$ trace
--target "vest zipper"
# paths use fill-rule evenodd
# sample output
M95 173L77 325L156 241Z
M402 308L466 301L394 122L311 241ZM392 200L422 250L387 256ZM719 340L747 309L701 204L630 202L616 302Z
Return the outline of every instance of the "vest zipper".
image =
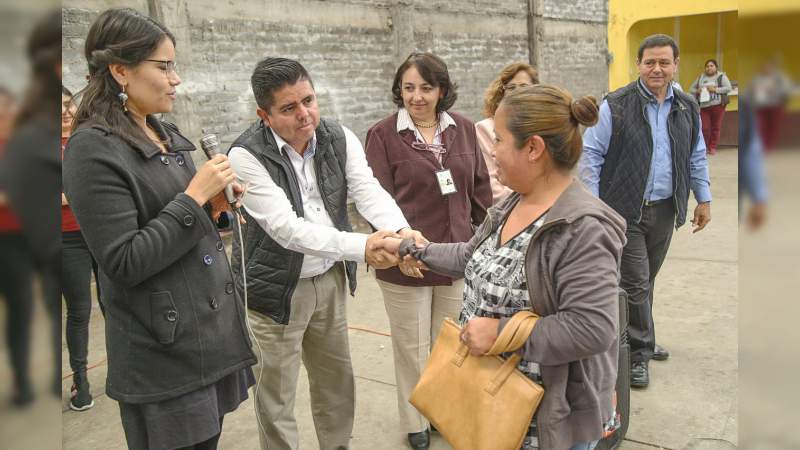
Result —
M644 192L642 192L641 204L640 205L639 214L636 220L636 223L640 223L642 218L644 205L645 205L645 193L647 189L647 177L649 177L650 171L652 167L652 159L656 148L651 148L651 152L647 168L648 168L646 177L645 182ZM644 119L647 124L650 131L650 139L652 142L653 133L652 126L648 120L646 111L647 105L646 102L642 108L642 114Z
M672 115L677 113L677 109L672 109L670 113L670 117L667 121L667 132L670 139L670 143L671 147L670 149L673 171L672 170L673 196L673 207L676 214L675 219L676 222L673 225L677 224L677 215L678 211L676 199L676 190L677 188L676 177L675 177L677 168L675 151L676 147L676 142L672 134L670 126L670 120ZM686 108L682 104L678 103L676 98L675 102L682 111Z

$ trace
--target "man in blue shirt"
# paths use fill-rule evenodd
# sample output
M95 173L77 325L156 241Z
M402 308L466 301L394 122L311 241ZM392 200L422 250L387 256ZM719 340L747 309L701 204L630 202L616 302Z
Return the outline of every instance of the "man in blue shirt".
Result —
M670 353L656 344L652 314L654 280L667 254L673 231L685 223L690 189L698 203L691 221L695 232L702 230L710 220L710 185L705 147L700 128L699 106L693 98L672 86L672 80L678 66L679 50L674 40L667 35L659 34L646 38L638 49L637 64L640 75L636 81L609 94L601 105L598 124L586 130L584 137L584 150L579 166L579 176L585 185L626 219L628 226L626 234L628 239L621 262L621 286L629 295L629 330L631 350L631 387L646 387L649 383L649 359L666 360Z

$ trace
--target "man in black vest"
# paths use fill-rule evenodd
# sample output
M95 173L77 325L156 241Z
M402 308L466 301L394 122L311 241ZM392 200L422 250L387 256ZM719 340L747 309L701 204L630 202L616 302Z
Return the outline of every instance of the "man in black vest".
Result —
M698 203L691 221L695 232L702 230L711 219L710 210L711 194L705 145L702 137L698 106L693 98L671 86L679 62L679 49L673 39L667 35L657 34L646 38L638 49L637 64L640 75L636 81L609 94L601 106L598 124L586 130L584 137L584 150L579 167L580 177L586 186L627 220L627 242L621 262L621 286L629 294L629 330L631 350L631 386L646 387L649 383L649 359L666 360L670 354L663 348L656 345L652 313L654 282L668 250L673 231L685 223L690 189Z
M313 417L320 449L347 449L352 431L354 411L354 382L349 350L346 316L346 292L354 293L356 286L356 262L365 262L377 268L385 268L400 263L399 259L381 249L381 240L388 235L412 236L421 241L422 235L412 230L390 195L384 191L368 167L362 145L352 131L329 119L320 118L315 92L309 74L297 61L281 58L266 58L257 64L251 79L259 119L237 138L228 153L231 165L248 190L242 201L247 222L243 227L243 238L235 237L232 266L239 289L247 288L250 325L255 336L259 363L255 401L261 448L273 450L298 448L298 433L293 411L301 356L308 373ZM351 197L359 211L379 232L369 235L352 232L347 210L347 197ZM240 254L243 242L245 278Z

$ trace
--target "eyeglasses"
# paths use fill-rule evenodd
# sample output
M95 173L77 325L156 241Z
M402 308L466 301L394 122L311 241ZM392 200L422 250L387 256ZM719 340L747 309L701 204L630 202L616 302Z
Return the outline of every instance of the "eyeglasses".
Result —
M165 60L146 59L145 61L159 63L159 68L167 75L173 74L177 74L177 65L175 61Z
M504 90L508 92L511 92L518 88L521 88L531 86L531 84L527 83L520 83L518 84L510 83L503 86Z

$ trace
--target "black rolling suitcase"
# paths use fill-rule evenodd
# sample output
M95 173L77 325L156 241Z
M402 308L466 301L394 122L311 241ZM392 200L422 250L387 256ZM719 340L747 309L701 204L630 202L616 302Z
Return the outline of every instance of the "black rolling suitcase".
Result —
M628 312L627 295L624 290L620 289L619 302L619 323L620 333L619 348L618 375L616 385L616 412L618 419L619 425L616 430L605 436L596 446L596 450L613 450L619 447L623 440L628 429L630 413L630 347L628 341Z

